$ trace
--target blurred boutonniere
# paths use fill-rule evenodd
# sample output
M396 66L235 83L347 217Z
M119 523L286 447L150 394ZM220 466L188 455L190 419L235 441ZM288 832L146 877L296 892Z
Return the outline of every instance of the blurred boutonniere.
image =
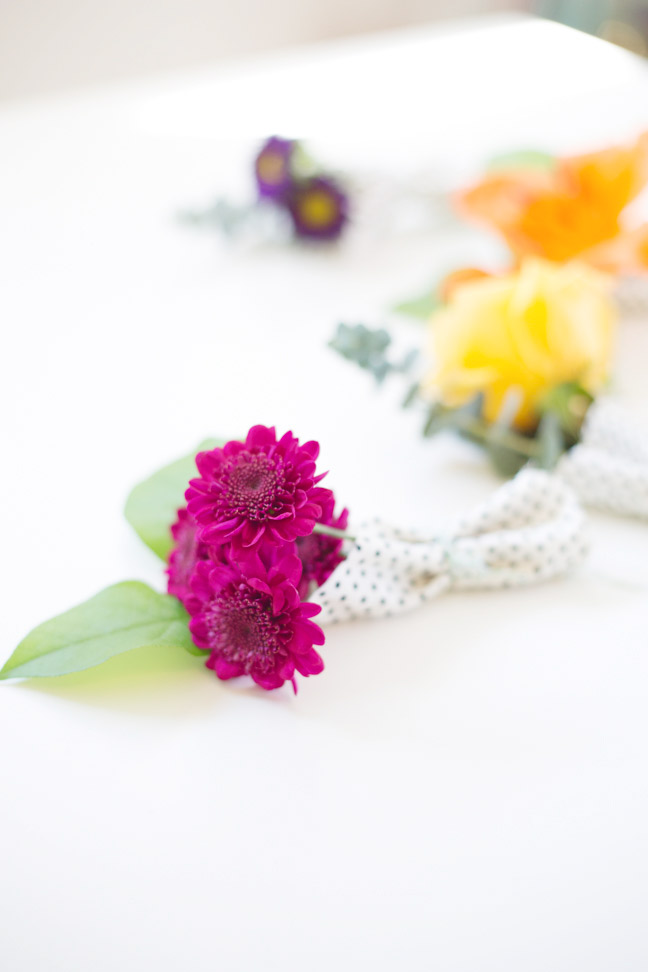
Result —
M195 655L222 681L243 676L265 690L279 689L287 682L297 691L297 676L314 676L325 668L320 650L326 640L320 624L385 617L417 607L450 589L488 589L530 584L556 577L575 567L584 556L583 517L572 490L541 471L525 471L469 515L444 522L440 531L399 530L377 520L348 524L348 510L337 511L334 492L320 485L324 475L315 468L320 446L314 441L300 442L290 431L278 437L274 428L256 425L244 439L205 443L202 449L167 466L134 488L126 504L126 519L166 567L168 593L161 593L138 581L120 582L29 632L4 665L0 678L57 676L97 666L112 657L140 647L171 646Z
M648 273L648 223L632 226L626 210L648 181L648 132L644 132L631 146L611 147L593 153L557 159L541 153L518 153L496 159L479 182L456 195L456 203L460 213L498 232L504 239L517 263L528 256L539 256L559 263L577 259L609 273L633 275Z
M501 237L510 252L509 269L519 268L526 259L537 258L560 264L577 260L614 278L614 297L621 311L630 313L644 307L648 297L648 222L639 222L629 208L648 182L648 132L644 132L630 146L612 147L588 154L561 158L533 150L513 152L493 158L482 177L471 186L451 194L454 211L464 219L488 228ZM393 309L405 315L425 319L449 297L450 293L467 282L492 275L490 271L468 265L452 271L433 283L419 296L402 301Z
M396 361L390 354L390 336L387 331L341 325L331 344L336 351L372 373L381 382L388 373L401 373L413 380L404 402L423 411L423 432L427 437L449 429L482 446L501 475L511 476L527 464L561 473L588 503L619 512L648 517L648 440L639 430L630 431L631 420L604 396L611 375L616 319L610 278L585 264L572 262L561 265L537 259L525 259L517 269L497 277L470 270L445 284L442 296L430 314L424 349L413 349Z
M292 239L296 241L333 242L340 238L348 224L350 216L350 202L348 190L344 187L341 179L327 171L310 156L300 141L274 136L267 139L258 150L251 164L251 173L254 183L250 201L240 204L221 198L205 210L183 213L184 222L206 228L215 228L231 237L244 236L255 239Z
M634 216L630 205L644 188L648 179L648 132L644 132L631 145L610 147L592 153L558 158L539 152L518 152L493 159L482 179L453 196L457 212L465 218L489 228L502 237L517 264L527 257L536 256L557 262L564 262L576 259L615 276L617 297L623 310L630 313L645 306L648 295L648 222L642 222Z

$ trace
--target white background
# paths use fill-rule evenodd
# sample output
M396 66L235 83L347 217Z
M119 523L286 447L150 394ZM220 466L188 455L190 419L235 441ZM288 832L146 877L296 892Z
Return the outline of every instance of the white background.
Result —
M2 967L9 972L352 970L427 972L642 972L648 964L645 918L648 788L645 770L648 664L648 526L593 516L591 559L576 576L527 591L448 596L408 617L331 629L322 676L302 681L299 695L220 683L193 658L169 650L133 653L79 676L0 685ZM417 416L397 410L399 388L376 392L369 379L324 348L338 320L381 323L392 301L422 289L442 267L477 258L485 241L464 232L398 234L358 224L339 251L223 245L214 238L176 225L174 211L248 186L247 164L256 140L272 131L309 136L324 155L349 171L434 172L443 185L461 182L491 151L532 144L563 152L632 136L648 123L648 83L643 65L617 49L546 23L512 22L343 44L233 68L5 110L0 114L1 382L4 451L1 662L30 627L116 581L132 576L162 586L161 569L124 523L120 509L131 484L210 434L237 435L258 421L319 439L331 486L359 519L377 513L396 523L439 526L497 485L478 452L453 440L422 441ZM647 417L648 321L624 321L618 356L618 396ZM422 342L420 327L400 327L404 342Z

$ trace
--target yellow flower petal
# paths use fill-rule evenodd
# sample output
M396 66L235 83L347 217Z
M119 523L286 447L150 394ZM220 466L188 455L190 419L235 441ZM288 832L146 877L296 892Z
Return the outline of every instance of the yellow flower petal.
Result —
M532 428L537 421L537 404L547 391L564 382L580 382L593 395L602 387L609 374L615 322L615 311L610 299L608 278L590 268L576 264L558 265L535 259L524 262L519 271L508 276L471 281L452 293L448 304L433 316L431 326L431 352L434 363L426 384L428 392L450 406L460 405L480 392L484 394L484 416L489 421L495 420L510 388L519 389L521 400L515 423L521 429Z

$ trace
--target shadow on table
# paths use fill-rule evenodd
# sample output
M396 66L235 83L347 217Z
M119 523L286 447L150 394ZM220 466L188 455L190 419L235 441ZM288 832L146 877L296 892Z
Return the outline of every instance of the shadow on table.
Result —
M297 675L298 693L296 698L289 683L277 691L266 692L244 677L223 683L205 666L203 659L171 647L149 647L134 650L115 657L95 668L53 678L34 678L5 684L2 691L21 691L40 694L64 703L157 719L202 719L225 712L244 703L268 710L291 712L297 720L328 722L345 733L391 733L395 728L389 714L393 709L389 701L394 692L407 695L414 670L418 682L429 677L437 684L449 659L441 646L434 647L433 625L429 627L431 644L421 645L421 614L415 623L414 615L383 622L368 622L329 628L324 653L327 668L322 676L307 679Z
M147 647L128 652L111 659L98 667L57 677L27 679L14 685L14 689L42 694L85 706L139 714L145 717L186 717L198 715L219 705L223 700L221 687L215 677L206 678L202 660L179 649L170 647Z
M141 648L116 657L96 668L55 678L29 679L2 688L37 693L65 703L135 715L144 719L217 719L245 704L254 709L248 715L272 719L272 712L295 718L295 730L307 723L327 725L344 735L368 737L376 739L410 735L429 708L441 704L457 679L482 656L484 639L492 644L501 626L509 627L509 613L515 607L531 614L541 601L537 588L519 593L514 605L509 593L472 595L469 604L466 596L453 595L399 617L329 627L323 653L326 665L323 675L307 679L297 676L299 694L295 697L289 684L273 692L264 691L245 678L222 682L204 666L203 659L170 647Z

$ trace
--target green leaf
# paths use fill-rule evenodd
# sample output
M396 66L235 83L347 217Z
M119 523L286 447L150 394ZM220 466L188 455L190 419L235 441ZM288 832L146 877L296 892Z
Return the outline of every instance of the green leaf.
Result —
M439 432L453 426L451 410L445 408L439 403L435 403L430 406L422 433L426 437L431 437L435 435Z
M290 168L292 177L298 180L305 179L317 174L319 168L318 164L312 156L306 151L301 142L294 140L290 163Z
M433 436L444 430L454 430L473 441L483 442L483 436L475 437L471 430L476 422L478 425L483 408L483 395L480 393L463 405L458 407L450 407L444 406L440 403L435 403L430 406L426 422L423 428L423 435L427 437Z
M540 446L540 453L538 459L538 464L542 469L549 470L554 469L560 457L565 450L565 440L559 417L553 411L546 411L541 418L536 436Z
M487 164L487 171L498 171L528 169L551 170L555 165L555 157L541 151L528 149L526 150L518 150L500 154L491 158Z
M142 482L135 486L128 497L125 507L125 517L148 547L163 560L166 561L172 546L170 528L175 520L178 509L184 506L184 494L190 479L196 476L195 457L198 452L208 450L223 444L223 440L207 439L201 443L195 451L164 467Z
M0 678L57 676L97 666L115 656L139 647L170 646L196 652L189 633L187 612L175 597L156 592L142 582L128 581L107 588L87 601L40 625L24 638L0 672Z
M334 336L327 345L347 360L370 372L378 384L382 383L388 375L395 373L405 374L410 371L419 355L418 349L409 350L401 361L396 363L388 358L388 351L392 342L389 333L383 328L369 328L363 324L351 325L340 323Z
M419 320L427 321L433 313L441 306L442 302L435 288L431 288L426 293L416 298L410 299L399 303L391 308L394 312L415 318Z
M511 478L517 474L528 461L528 456L524 455L508 446L492 439L486 441L485 446L489 459L497 473L505 478Z
M515 476L530 459L528 448L532 448L531 440L514 429L514 421L519 409L523 395L518 387L512 386L506 391L495 422L488 428L485 444L489 458L494 468L501 476L509 478Z
M420 384L418 381L411 384L402 403L402 408L408 408L416 401L420 393Z
M258 217L258 208L257 204L249 205L235 205L224 199L217 199L212 205L202 210L189 210L180 212L177 217L181 223L201 229L210 229L215 228L223 232L225 236L233 237Z
M550 412L555 415L563 432L572 445L579 439L582 425L589 407L593 401L593 396L577 382L567 382L554 387L544 395L539 404L539 408L542 415Z

